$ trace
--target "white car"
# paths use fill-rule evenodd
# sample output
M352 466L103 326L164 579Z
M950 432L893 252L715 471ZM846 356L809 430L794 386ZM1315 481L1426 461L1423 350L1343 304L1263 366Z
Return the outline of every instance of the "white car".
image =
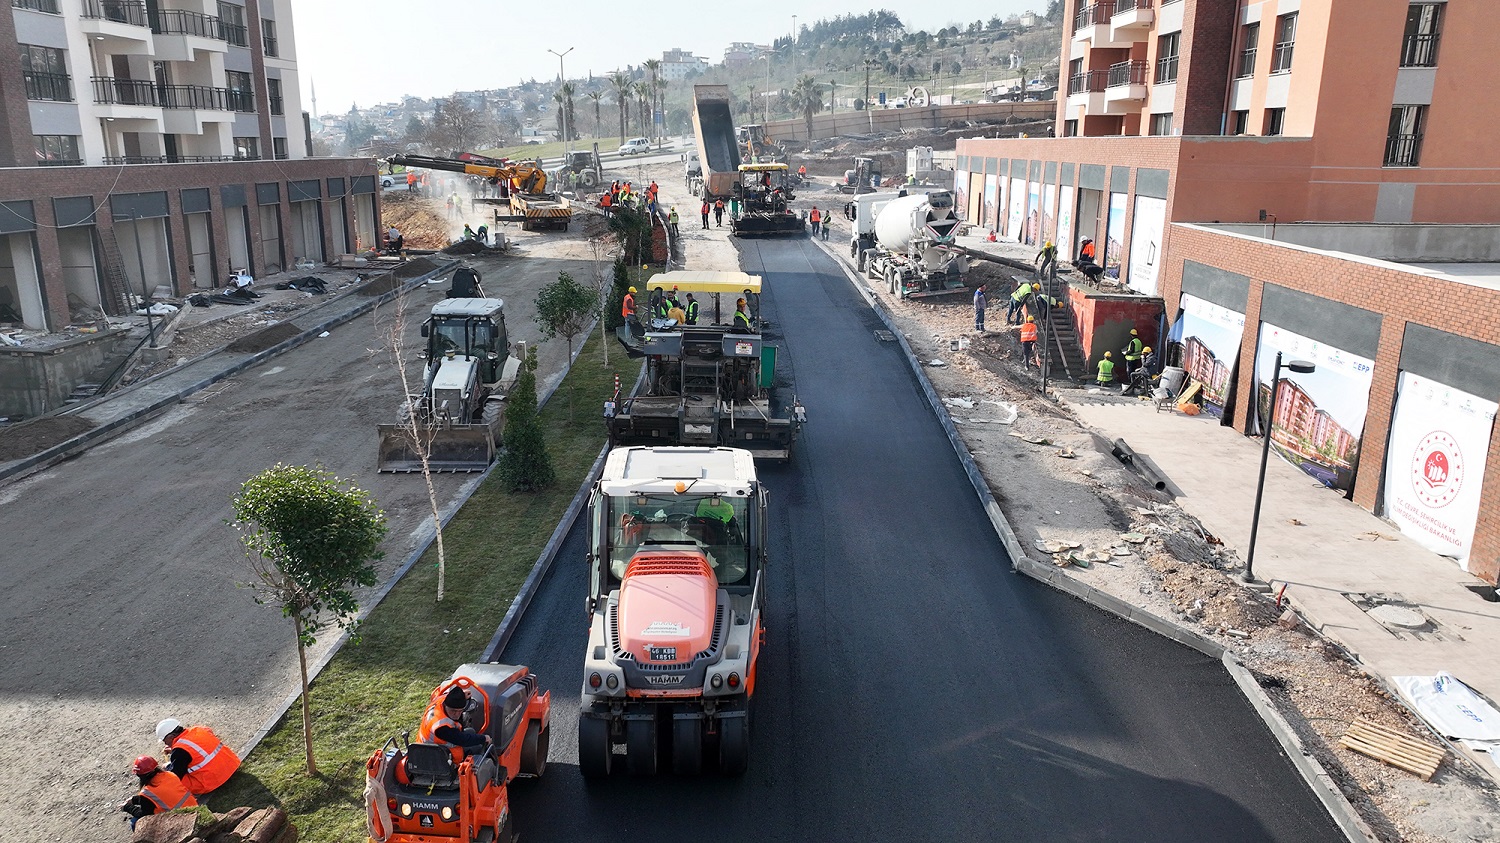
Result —
M651 145L649 139L642 137L638 137L629 139L619 147L618 154L622 156L646 153L651 150Z

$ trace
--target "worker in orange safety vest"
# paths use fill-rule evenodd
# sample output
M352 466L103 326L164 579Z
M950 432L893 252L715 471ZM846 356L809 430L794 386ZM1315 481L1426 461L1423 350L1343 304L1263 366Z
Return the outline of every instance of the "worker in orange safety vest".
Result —
M197 803L192 794L175 774L160 767L156 759L148 754L136 757L131 770L138 777L141 791L121 805L119 809L128 815L131 828L135 828L136 822L143 817L183 808L197 807Z
M808 219L811 225L811 232L813 237L818 237L819 233L821 218L821 213L817 207L813 206L809 213Z
M463 713L468 703L468 695L456 685L449 689L440 703L435 701L428 707L418 731L418 742L437 744L449 748L455 762L461 762L466 754L474 754L493 741L490 737L465 728L462 723Z
M215 790L230 778L240 765L240 757L207 726L197 725L186 727L175 719L169 718L158 722L156 729L157 738L167 747L168 763L165 769L179 777L187 789L197 797Z
M1027 316L1021 327L1020 338L1023 350L1023 363L1028 369L1036 359L1035 349L1038 333L1034 316Z

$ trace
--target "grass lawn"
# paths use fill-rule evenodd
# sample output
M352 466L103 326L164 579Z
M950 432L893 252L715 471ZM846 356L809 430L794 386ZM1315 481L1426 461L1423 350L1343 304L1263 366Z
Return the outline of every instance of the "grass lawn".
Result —
M305 776L300 707L296 705L245 761L240 771L208 800L216 809L277 804L289 813L306 843L331 843L364 839L364 760L388 738L405 730L415 731L431 690L460 664L478 659L605 441L599 409L612 390L617 372L625 384L633 383L638 369L617 345L610 349L609 366L602 365L599 333L596 328L573 367L540 415L557 473L557 482L543 493L512 495L492 476L456 515L444 532L447 554L446 596L436 604L436 552L435 545L377 607L362 626L360 642L346 645L313 683L311 695L317 779ZM542 676L543 687L570 687L577 677ZM556 564L574 564L579 560L559 559Z

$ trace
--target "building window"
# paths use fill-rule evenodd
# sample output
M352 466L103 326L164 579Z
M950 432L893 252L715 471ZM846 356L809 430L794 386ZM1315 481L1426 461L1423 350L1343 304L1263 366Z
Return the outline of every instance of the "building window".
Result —
M264 55L268 57L279 57L279 47L276 32L276 26L275 21L268 19L262 19L261 21L263 48Z
M1239 54L1239 64L1237 74L1237 78L1254 76L1259 36L1259 22L1244 25L1241 29L1241 48Z
M1169 136L1173 134L1173 117L1172 113L1151 114L1149 125L1149 134L1153 136Z
M284 107L282 93L282 83L280 79L268 78L267 81L270 113L273 115L284 115Z
M1077 137L1079 133L1078 131L1079 123L1078 119L1071 119L1064 122L1064 137Z
M16 8L49 13L54 14L60 14L60 10L58 0L12 0L13 7Z
M218 14L222 39L230 44L243 47L248 46L248 32L245 22L244 7L230 3L218 2Z
M1276 73L1287 72L1291 70L1297 22L1297 12L1288 14L1277 17L1271 72Z
M1263 134L1266 136L1278 136L1283 134L1285 114L1285 108L1265 109L1265 128Z
M37 166L56 166L79 165L83 163L79 150L79 137L63 135L33 135Z
M1244 135L1249 133L1249 110L1237 110L1232 112L1232 121L1231 134L1236 135Z
M235 158L241 160L257 160L260 158L259 149L259 137L238 137L234 138L235 154Z
M1158 37L1158 44L1155 77L1155 84L1175 82L1177 78L1178 70L1180 32L1174 32Z
M285 137L273 137L273 152L275 159L284 160L289 158L287 140Z
M228 103L230 110L238 112L255 112L254 92L250 73L238 71L226 71L226 81L228 92Z
M68 102L73 100L70 78L66 71L65 51L56 48L19 44L21 64L27 99Z
M1407 105L1392 107L1383 166L1390 167L1415 167L1419 165L1419 157L1427 105Z
M1436 3L1411 4L1408 11L1400 67L1436 67L1437 51L1440 34L1442 14L1444 4Z

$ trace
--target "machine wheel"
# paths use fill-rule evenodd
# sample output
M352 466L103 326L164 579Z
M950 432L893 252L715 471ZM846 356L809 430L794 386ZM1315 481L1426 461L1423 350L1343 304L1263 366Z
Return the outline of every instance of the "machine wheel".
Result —
M865 271L867 263L867 255L864 249L857 249L857 243L856 246L857 270L862 273Z
M611 772L612 750L608 722L599 718L579 717L579 770L584 777L590 779L607 777Z
M580 174L580 183L586 187L593 187L597 185L597 180L593 171L585 171Z
M720 770L724 775L737 776L744 774L748 765L749 735L749 724L747 716L720 720L720 741L719 752Z
M702 722L697 719L673 719L673 767L676 774L684 776L695 776L701 774L703 763L703 733Z
M887 269L885 278L889 291L893 295L897 295L899 291L897 279L897 272L893 269Z
M550 727L543 728L539 721L532 720L528 725L523 742L520 763L520 773L541 778L546 769L550 740Z
M515 843L517 837L514 830L513 815L508 813L495 838L496 843Z
M657 745L657 731L655 718L627 720L625 724L626 746L626 768L631 775L644 776L655 775L657 771L658 752Z

